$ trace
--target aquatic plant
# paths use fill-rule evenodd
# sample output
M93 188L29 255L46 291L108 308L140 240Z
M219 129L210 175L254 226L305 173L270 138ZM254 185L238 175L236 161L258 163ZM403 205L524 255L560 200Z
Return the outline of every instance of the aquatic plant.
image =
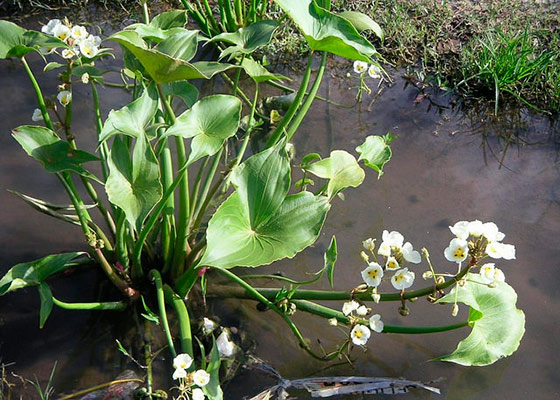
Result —
M326 276L332 289L338 245L334 236L324 256L324 265L310 281L297 281L283 276L239 275L232 268L261 266L297 255L317 240L331 206L348 188L360 186L366 174L359 162L381 175L391 156L392 135L371 135L355 150L359 158L344 150L333 150L326 159L315 153L303 156L299 166L305 177L292 185L291 142L317 94L329 53L355 60L363 81L366 70L371 78L380 76L374 47L359 34L351 18L330 12L330 1L276 0L276 4L298 25L310 48L307 69L291 103L276 122L259 107L259 85L285 79L269 70L252 55L272 39L277 22L262 19L239 29L207 38L198 31L186 29L186 11L169 11L150 19L147 3L143 1L145 21L129 26L106 39L123 46L123 86L132 89L132 102L102 118L97 88L106 83L99 60L112 54L95 35L67 20L52 20L39 32L26 30L10 22L0 20L0 59L19 58L32 84L39 107L31 119L44 124L15 127L12 134L25 151L59 179L72 204L62 207L22 194L17 194L36 210L80 227L90 251L57 254L13 266L0 280L0 296L23 287L37 286L41 298L40 327L45 324L54 306L72 310L123 310L141 299L147 320L161 325L172 357L179 398L223 398L219 375L221 359L234 356L236 348L225 329L214 339L215 324L205 319L203 332L212 337L210 352L192 333L188 306L198 283L207 295L254 299L281 316L306 352L319 360L332 360L355 346L365 346L375 333L432 333L471 326L472 332L446 360L467 365L487 365L516 350L524 330L524 314L515 307L516 295L499 270L485 263L480 275L473 272L486 257L514 259L514 248L501 243L503 236L492 223L462 221L450 228L456 236L444 254L459 267L455 274L435 273L426 249L422 252L429 269L422 276L435 282L424 289L408 290L417 278L412 265L422 263L420 253L397 231L384 231L377 252L373 238L364 241L363 261L368 264L361 274L364 282L347 291L303 289ZM47 282L51 276L93 260L122 295L120 302L68 303L56 298ZM459 301L470 306L469 320L452 325L429 327L391 326L383 323L379 314L373 314L366 302L398 301L400 314L408 315L407 301L426 296L433 302L453 304L452 314L456 315ZM97 155L79 149L73 126L73 86L83 84L91 88L96 119ZM342 343L329 353L313 349L291 318L295 312L307 312L324 318L345 332ZM56 60L46 64L45 71L58 70L61 83L55 101L46 99L25 56L32 51ZM231 94L210 94L201 98L191 79L211 79L216 75L231 83ZM221 51L218 61L195 61L200 42L219 42ZM263 289L251 285L249 280L273 279L289 286ZM175 336L169 327L166 304L175 311L179 327ZM315 303L319 300L346 301L341 311ZM321 53L320 64L311 85L311 69L315 52ZM217 274L229 279L235 286L220 286L213 281ZM145 395L155 395L149 367ZM395 292L379 292L388 275ZM75 184L79 180L93 204L88 205ZM155 298L159 316L147 307L147 297ZM248 87L239 87L242 72L254 82ZM89 164L98 162L102 176L92 173ZM250 157L245 157L250 141L256 149ZM314 192L308 189L316 180L323 182ZM104 189L108 203L98 193L98 184ZM103 225L92 214L98 211Z

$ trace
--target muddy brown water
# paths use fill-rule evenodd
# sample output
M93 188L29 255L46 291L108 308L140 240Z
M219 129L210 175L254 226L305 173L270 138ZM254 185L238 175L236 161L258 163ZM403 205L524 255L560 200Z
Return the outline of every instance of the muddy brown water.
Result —
M418 103L419 91L395 73L396 84L386 90L370 108L371 97L366 97L361 105L346 109L317 101L302 126L295 141L298 157L314 151L326 156L334 149L353 151L369 134L384 134L390 130L398 139L392 143L393 157L380 181L371 170L360 188L347 190L345 201L335 200L321 237L315 245L294 258L263 268L261 272L281 271L297 279L321 267L323 254L333 234L338 238L339 256L335 274L336 288L347 289L360 283L361 241L369 237L380 239L383 229L400 231L417 249L428 248L438 271L452 271L455 267L443 259L443 251L452 236L447 226L461 219L494 221L517 250L517 260L497 263L519 295L518 306L526 312L526 333L516 354L487 367L470 368L428 360L453 351L458 341L468 335L468 329L432 335L372 335L367 352L354 348L351 363L320 363L304 353L281 320L270 312L257 312L254 302L230 300L212 303L210 310L224 322L237 325L256 343L255 354L276 368L286 378L338 375L387 376L426 381L443 378L438 384L447 399L476 399L519 398L548 399L560 397L560 354L558 350L560 291L559 265L560 255L560 180L557 143L560 128L558 123L523 111L502 112L497 118L485 113L450 107L450 97L435 95ZM35 374L44 384L55 360L59 360L54 384L58 394L104 382L118 375L127 364L112 340L127 333L119 315L101 316L97 313L64 311L55 308L44 329L38 329L38 295L33 288L10 293L0 299L0 363L9 364L8 370L30 379ZM36 101L22 68L15 62L0 62L0 113L3 127L0 139L0 273L14 264L58 252L85 250L78 228L38 214L6 190L11 189L58 203L67 202L57 180L26 155L10 136L10 128L29 123ZM411 316L401 318L394 303L373 306L387 324L428 325L455 323L449 307L433 306L422 300L411 305ZM92 301L104 285L95 273L86 267L70 276L58 277L52 285L55 296L67 301ZM78 84L74 92L77 141L90 150L96 143L90 89ZM340 332L321 319L298 313L294 319L315 347L317 337L327 349L343 340ZM259 373L242 372L226 389L226 398L235 399L254 394L275 382ZM356 79L338 79L327 75L320 94L338 103L350 104L354 101ZM103 114L128 102L128 95L117 89L102 89ZM56 94L56 83L37 73L45 93ZM417 277L415 287L423 286L420 276L425 269L424 265L413 267ZM414 392L405 396L420 398L437 398L432 393ZM467 308L462 307L457 319L466 318ZM34 58L32 66L38 73L41 62ZM497 135L511 136L510 145ZM28 390L23 398L35 398ZM116 70L116 62L107 66ZM106 79L116 81L116 74Z

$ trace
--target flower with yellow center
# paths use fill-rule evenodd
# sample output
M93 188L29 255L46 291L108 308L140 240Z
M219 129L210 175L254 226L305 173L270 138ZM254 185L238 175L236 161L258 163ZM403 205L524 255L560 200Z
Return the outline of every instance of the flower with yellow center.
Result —
M343 304L342 311L344 315L348 315L359 308L360 306L361 305L357 302L353 300L346 302Z
M55 27L61 24L61 21L58 19L51 19L47 24L47 25L42 26L41 31L42 32L46 34L53 35L53 31Z
M489 256L493 258L498 259L502 258L508 260L515 259L515 247L510 244L505 244L498 242L490 242L486 247L485 251Z
M355 73L360 74L364 73L368 69L368 65L366 62L360 61L355 61L353 65L354 71Z
M395 275L391 278L391 282L394 288L398 290L403 290L409 288L414 283L415 276L414 272L408 271L408 268L403 268L395 273Z
M371 334L370 329L367 327L363 325L355 325L350 334L352 342L356 345L362 346L366 344Z
M78 25L74 25L71 30L71 36L78 42L87 38L89 34L87 31L85 27Z
M91 58L93 58L99 51L99 49L94 40L92 37L89 37L84 40L82 40L79 44L80 51L84 57Z
M373 64L371 64L368 69L368 74L371 78L376 79L380 79L381 77L380 71L381 73L381 71L379 67Z
M497 281L504 282L505 280L505 276L502 271L498 268L496 268L494 263L487 263L482 265L480 269L480 276L482 283L489 284L493 283Z
M448 247L444 251L444 255L447 260L453 262L460 263L466 259L468 255L468 241L458 238L453 238Z
M399 264L395 258L396 257L388 257L387 261L385 265L386 270L397 270L400 268Z
M196 371L192 374L194 384L195 384L200 387L203 387L209 383L210 379L210 374L204 370L201 369Z
M205 395L201 388L194 388L192 392L192 400L203 400L205 399Z
M54 27L52 31L52 34L59 39L63 41L65 41L70 37L71 33L70 29L65 25L61 23L60 23Z
M183 353L176 356L173 361L173 367L176 369L181 369L185 370L189 368L192 364L193 360L190 355L186 354L187 353Z
M62 106L65 107L72 101L72 93L68 91L62 91L58 93L57 98Z
M371 262L368 267L361 272L362 277L364 281L368 286L372 287L376 287L380 284L383 277L383 270L378 263Z

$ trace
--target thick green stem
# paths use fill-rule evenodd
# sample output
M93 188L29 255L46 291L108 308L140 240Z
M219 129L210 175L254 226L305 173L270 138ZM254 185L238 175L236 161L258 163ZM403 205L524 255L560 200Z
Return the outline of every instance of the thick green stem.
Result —
M43 95L37 81L34 76L24 56L21 60L24 67L29 78L34 88L38 104L42 114L46 127L54 131L54 127L51 120L47 110Z
M205 211L208 204L207 199L211 198L209 195L210 187L214 178L219 165L220 160L223 153L224 148L222 147L213 157L212 163L202 185L202 190L200 196L196 200L196 207L194 212L191 216L191 226L192 230L197 229L201 219Z
M164 284L163 291L164 289L165 301L174 307L179 323L179 333L181 349L182 353L188 354L194 358L193 353L192 338L189 314L188 313L185 303L182 298L175 293L170 286Z
M149 273L150 279L155 283L156 287L156 292L161 322L162 327L164 331L168 344L171 353L173 357L176 357L177 355L170 330L166 312L163 288L161 276L157 270L152 269Z
M298 91L294 100L267 143L266 147L268 148L274 146L280 139L286 128L296 113L302 101L307 89L310 80L312 67L313 56L313 52L309 53L307 67Z
M162 272L167 273L171 265L174 244L176 239L175 234L174 203L174 197L170 195L165 204L163 212L163 217L161 237L162 251L162 257L166 261ZM173 185L173 170L171 150L167 139L164 139L163 149L161 159L161 170L162 180L164 191Z
M96 128L98 136L98 142L100 137L103 126L101 115L99 97L95 82L91 81L90 84L92 90L92 94L94 103L94 108L96 124ZM107 163L109 152L108 146L106 141L103 141L99 147L99 151L101 156L101 160L102 172L105 182L108 176L108 165Z
M116 244L115 244L117 260L121 263L122 266L126 268L129 264L128 252L127 243L127 223L126 216L124 212L120 211L118 216L117 225Z
M80 303L69 303L61 301L53 297L53 303L57 306L64 309L71 310L105 310L120 311L125 310L129 303L123 301L111 302L102 302Z

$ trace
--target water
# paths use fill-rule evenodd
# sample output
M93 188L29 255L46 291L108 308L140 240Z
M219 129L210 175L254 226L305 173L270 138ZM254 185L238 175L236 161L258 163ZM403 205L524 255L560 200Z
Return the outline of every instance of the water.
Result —
M560 396L559 353L555 346L560 329L557 316L560 299L560 279L557 273L559 259L560 197L557 145L559 126L542 117L511 111L494 118L480 111L465 112L449 107L449 98L434 95L430 100L449 108L437 108L427 98L414 105L420 92L396 75L396 82L368 109L369 98L360 106L348 109L316 101L295 142L298 156L317 151L325 157L334 149L352 150L369 135L391 132L399 138L392 143L393 157L380 181L371 170L361 188L346 190L346 201L335 200L323 233L317 244L292 260L283 261L262 269L266 273L280 270L297 279L322 267L322 255L334 233L340 251L334 280L338 289L349 289L360 283L361 241L369 237L380 238L383 229L398 230L418 249L428 247L437 270L452 271L455 266L445 261L442 253L452 236L447 227L460 219L494 221L517 250L517 260L497 263L519 295L518 306L526 313L526 333L516 354L485 368L468 368L428 360L453 351L457 342L468 335L468 328L454 332L422 336L372 335L367 353L354 349L351 362L334 365L315 361L303 352L280 318L270 312L258 312L251 301L210 302L210 311L220 316L225 324L239 325L256 343L255 354L276 368L286 378L337 375L390 376L425 381L444 377L438 384L448 399L503 398L551 399ZM56 390L69 391L109 380L120 373L127 363L114 346L114 335L125 336L120 317L55 309L42 332L38 328L38 297L34 288L9 294L0 301L0 356L2 363L16 362L9 369L30 379L35 373L44 383L55 359L59 361L56 378ZM35 259L51 253L85 249L77 229L34 212L6 190L12 189L57 203L68 202L54 177L42 171L38 163L26 156L9 134L9 129L28 122L35 106L33 94L21 66L4 61L0 65L0 106L4 130L0 138L0 241L0 271L4 271L16 263ZM404 318L397 313L397 303L374 306L387 324L424 325L455 323L448 307L433 306L422 300L411 305L411 316ZM72 277L72 287L62 277L52 284L54 295L66 301L92 300L103 286L92 271L86 268ZM95 136L89 89L77 84L76 103L77 142L92 149ZM321 319L298 313L294 319L315 348L318 335L327 349L343 339L338 331ZM244 372L229 385L227 399L254 394L275 382L257 373ZM347 89L357 81L334 78L327 73L321 94L337 103L352 104L355 92ZM113 88L102 91L103 115L127 101L129 96ZM39 81L47 93L56 93L53 81ZM436 395L417 391L408 397L430 398ZM419 288L422 267L414 267ZM467 310L463 307L457 319L465 319ZM38 72L41 66L35 61L32 67ZM509 143L497 135L511 138ZM327 288L326 281L316 287Z

